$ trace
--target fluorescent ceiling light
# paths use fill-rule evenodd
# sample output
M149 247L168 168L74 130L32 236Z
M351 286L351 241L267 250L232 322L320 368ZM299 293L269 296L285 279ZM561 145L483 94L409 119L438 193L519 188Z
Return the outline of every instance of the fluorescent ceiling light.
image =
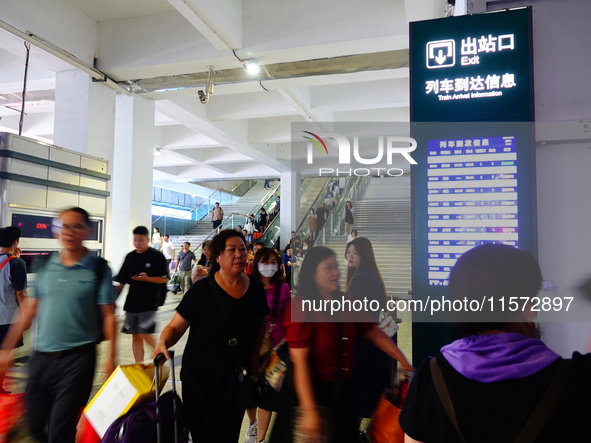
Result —
M252 75L258 74L260 70L260 66L259 65L258 60L253 58L254 59L248 59L244 61L244 65L247 72Z

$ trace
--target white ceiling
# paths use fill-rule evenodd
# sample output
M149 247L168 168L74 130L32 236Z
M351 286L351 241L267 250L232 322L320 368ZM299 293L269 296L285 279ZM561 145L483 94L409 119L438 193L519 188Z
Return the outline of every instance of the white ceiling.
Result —
M121 84L134 86L136 93L156 102L156 146L161 147L161 155L154 157L154 179L157 183L280 175L287 165L277 160L289 144L291 122L406 122L409 117L408 76L408 22L444 16L445 0L297 0L104 0L18 0L0 0L1 20L22 31L31 31L90 64L95 56L99 69ZM49 142L53 141L55 73L73 68L34 47L31 52L24 135ZM0 131L17 131L20 113L14 106L20 98L25 53L21 40L0 30ZM209 64L214 66L214 92L205 106L198 101L197 90L203 89ZM241 59L256 57L264 68L257 78L243 75ZM175 90L152 92L157 83L159 89L183 87Z

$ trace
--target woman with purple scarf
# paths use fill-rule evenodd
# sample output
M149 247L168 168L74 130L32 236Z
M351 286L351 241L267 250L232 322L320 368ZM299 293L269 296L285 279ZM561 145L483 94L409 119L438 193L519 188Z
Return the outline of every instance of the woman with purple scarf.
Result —
M406 434L405 442L475 442L479 443L530 442L574 442L591 441L591 354L582 355L575 352L572 359L565 361L537 338L537 330L528 312L514 312L502 318L492 317L489 311L488 317L464 318L466 322L454 324L461 338L443 347L435 359L435 365L428 358L419 368L411 384L400 418L400 423ZM506 245L487 244L474 248L461 256L451 273L449 289L453 299L481 299L485 297L534 297L541 287L542 278L540 269L534 257L525 251ZM442 385L447 387L451 407L442 405ZM444 383L436 384L433 380L439 371ZM540 404L547 406L545 414L536 415L543 409ZM451 408L455 413L455 425L450 417ZM556 393L551 396L549 386L556 387ZM546 394L550 400L543 399Z

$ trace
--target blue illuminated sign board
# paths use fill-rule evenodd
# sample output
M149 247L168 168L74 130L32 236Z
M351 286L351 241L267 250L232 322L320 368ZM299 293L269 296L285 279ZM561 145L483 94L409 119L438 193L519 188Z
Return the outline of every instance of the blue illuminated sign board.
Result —
M484 243L501 243L516 246L535 253L535 191L532 123L534 119L531 8L410 23L411 67L411 134L418 144L413 156L417 162L412 171L413 239L413 298L424 300L448 297L449 274L458 258L469 249ZM413 353L416 360L436 351L451 338L445 338L445 328L435 325L421 325L420 322L445 322L445 318L419 312L413 312Z
M410 23L411 73L411 121L533 121L533 102L531 93L533 84L533 68L531 46L531 20L529 7L507 11Z

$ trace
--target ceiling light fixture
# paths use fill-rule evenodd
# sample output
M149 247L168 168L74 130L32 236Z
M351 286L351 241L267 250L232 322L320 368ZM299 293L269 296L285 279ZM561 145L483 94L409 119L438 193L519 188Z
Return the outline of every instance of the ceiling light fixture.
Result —
M248 59L244 60L244 66L246 70L249 74L254 75L258 74L260 71L260 66L258 60L255 58L250 58L252 59Z

